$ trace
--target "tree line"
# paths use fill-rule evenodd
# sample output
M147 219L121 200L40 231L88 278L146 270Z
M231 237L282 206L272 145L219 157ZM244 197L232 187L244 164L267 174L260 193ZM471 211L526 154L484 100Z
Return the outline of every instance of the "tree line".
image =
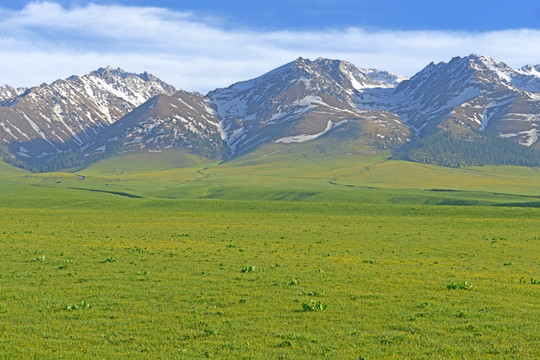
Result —
M518 144L510 140L480 133L475 133L459 136L447 132L443 132L419 138L408 144L393 150L393 158L412 161L421 163L434 164L450 167L494 165L514 165L532 167L540 167L540 152L536 150Z

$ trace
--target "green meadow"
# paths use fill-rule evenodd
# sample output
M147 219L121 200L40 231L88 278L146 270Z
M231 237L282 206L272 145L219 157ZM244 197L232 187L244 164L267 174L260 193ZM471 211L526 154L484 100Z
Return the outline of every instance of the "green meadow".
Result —
M502 167L450 168L388 160L388 154L360 145L312 142L295 146L267 146L230 162L208 164L191 155L179 152L119 156L70 172L34 174L0 163L0 359L204 359L540 359L540 171L536 168Z

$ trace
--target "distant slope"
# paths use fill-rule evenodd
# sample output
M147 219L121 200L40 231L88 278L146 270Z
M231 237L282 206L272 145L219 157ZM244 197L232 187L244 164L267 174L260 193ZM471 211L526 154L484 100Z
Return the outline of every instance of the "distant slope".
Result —
M15 175L28 174L28 171L19 168L1 161L0 162L0 177L9 176Z
M175 148L181 148L208 159L222 159L222 145L220 127L220 120L208 103L207 99L198 94L179 91L171 96L163 94L149 100L113 124L102 131L99 139L84 151L84 157L98 156L108 152L120 154L143 151L158 152Z
M195 169L199 167L203 167L205 163L204 160L182 149L172 148L158 152L148 152L128 153L102 160L92 164L79 172L93 176L122 175L142 175L157 172L174 170L182 168Z

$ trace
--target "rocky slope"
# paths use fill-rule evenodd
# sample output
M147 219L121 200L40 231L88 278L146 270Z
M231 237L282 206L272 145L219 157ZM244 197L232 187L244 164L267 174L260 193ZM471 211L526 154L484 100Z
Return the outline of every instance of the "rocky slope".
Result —
M110 151L120 153L144 151L159 152L175 147L180 147L210 159L216 159L221 158L223 145L220 129L220 120L213 109L209 106L208 99L200 95L183 91L179 91L171 96L162 94L154 97L143 104L102 131L100 138L84 151L84 156L93 156Z
M401 119L391 112L367 109L359 109L354 102L354 95L361 89L391 89L404 78L387 72L359 69L347 62L320 58L314 61L300 58L257 78L234 84L227 88L214 90L207 95L222 120L223 136L231 156L247 152L264 142L289 143L309 141L322 136L337 128L345 126L351 122L361 122L372 131L372 135L402 144L409 139L410 132Z
M458 132L470 129L513 140L525 146L538 146L538 137L540 133L540 74L537 70L539 66L534 67L530 66L517 70L512 69L503 63L486 56L471 55L467 57L455 57L448 63L431 64L410 79L401 83L392 94L389 108L401 117L419 135L423 132L432 132L444 129L449 129Z
M6 100L0 108L0 136L3 147L7 147L11 153L20 158L35 159L47 158L67 151L79 151L99 137L101 131L150 98L158 94L173 94L177 89L148 74L133 74L109 67L100 69L82 77L75 76L29 89L23 93L5 88L12 95L17 93L15 97L6 95Z

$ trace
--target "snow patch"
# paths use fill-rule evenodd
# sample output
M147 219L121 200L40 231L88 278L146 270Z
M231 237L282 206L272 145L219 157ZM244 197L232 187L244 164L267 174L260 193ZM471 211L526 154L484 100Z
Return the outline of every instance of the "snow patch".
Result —
M63 113L62 106L61 108L60 104L56 103L53 108L53 112L57 115L58 118L62 117ZM44 119L48 120L49 122L51 121L47 118Z
M347 72L348 77L351 82L352 85L354 89L359 90L364 89L362 88L367 87L363 85L359 82L357 80L351 72Z
M490 120L491 120L491 116L489 114L489 110L490 109L486 108L483 113L481 123L481 131L485 131L488 125Z
M517 133L513 133L499 134L498 136L502 138L509 138L521 136L525 136L527 138L524 140L519 139L519 144L527 146L529 147L533 145L539 139L540 135L540 130L536 129L529 129L531 130L524 131Z
M300 78L302 79L299 79L299 81L304 83L306 90L308 90L312 89L311 84L311 79L304 78Z
M39 134L39 135L43 137L43 134L41 130L33 120L32 120L24 114L23 115L26 119L34 131Z
M294 143L299 143L315 139L327 133L334 128L338 126L347 122L349 120L345 120L335 124L332 121L328 120L327 126L322 132L315 134L310 135L304 134L286 137L275 140L275 143L283 143L287 144Z
M469 100L481 94L481 91L474 87L467 87L458 95L449 100L442 108L448 108L457 106L468 100Z
M309 95L301 99L297 100L292 104L294 105L305 106L309 108L313 108L316 104L328 106L319 96Z
M530 147L532 145L538 140L540 133L540 131L537 129L531 129L528 131L521 132L519 133L525 135L529 138L524 142L521 143L523 144Z
M366 69L366 75L373 80L385 83L385 86L388 87L394 88L402 82L409 79L408 77L385 71L381 71L376 69Z
M227 138L226 142L229 147L231 150L232 154L235 154L238 143L241 139L245 138L245 131L243 126L239 128L234 130L231 135Z

